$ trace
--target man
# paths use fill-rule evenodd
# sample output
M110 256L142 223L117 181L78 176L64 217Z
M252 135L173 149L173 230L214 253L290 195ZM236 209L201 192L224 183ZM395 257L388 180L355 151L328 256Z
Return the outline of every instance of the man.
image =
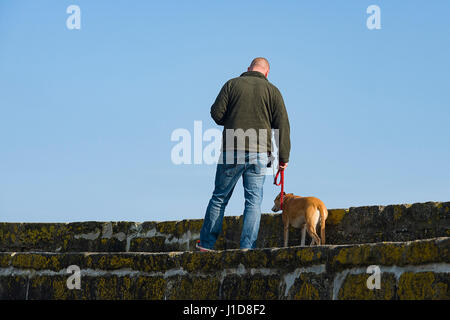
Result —
M245 194L245 205L243 227L240 240L240 249L254 249L259 231L265 174L271 150L271 129L278 131L279 167L286 168L289 160L290 146L290 129L288 117L282 96L278 89L267 80L270 67L268 61L264 58L255 58L246 72L239 77L231 79L225 83L211 108L211 116L218 125L224 126L222 146L222 151L216 171L215 188L207 208L197 248L202 251L213 250L216 241L222 229L222 225L225 209L238 180L242 175Z

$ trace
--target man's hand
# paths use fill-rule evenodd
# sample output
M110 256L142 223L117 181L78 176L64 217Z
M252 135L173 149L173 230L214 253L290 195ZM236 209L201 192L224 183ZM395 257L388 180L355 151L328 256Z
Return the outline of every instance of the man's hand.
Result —
M288 163L279 162L278 167L278 169L283 169L283 170L287 168L288 164Z

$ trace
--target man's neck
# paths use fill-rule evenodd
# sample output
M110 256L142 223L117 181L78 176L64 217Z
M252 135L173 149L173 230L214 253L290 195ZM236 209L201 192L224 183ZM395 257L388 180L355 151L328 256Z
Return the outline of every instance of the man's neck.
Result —
M258 72L262 74L266 77L265 72L266 71L261 69L255 68L247 70L250 72L251 71Z

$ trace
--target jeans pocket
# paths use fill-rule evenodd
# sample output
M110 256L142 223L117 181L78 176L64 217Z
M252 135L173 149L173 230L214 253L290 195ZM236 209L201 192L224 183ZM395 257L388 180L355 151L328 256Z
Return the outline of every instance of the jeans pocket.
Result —
M265 172L267 165L267 161L261 161L261 159L257 159L259 160L257 161L251 165L250 171L255 174L261 175L265 174Z
M236 174L237 164L225 164L224 167L225 175L229 177L231 177L235 175Z

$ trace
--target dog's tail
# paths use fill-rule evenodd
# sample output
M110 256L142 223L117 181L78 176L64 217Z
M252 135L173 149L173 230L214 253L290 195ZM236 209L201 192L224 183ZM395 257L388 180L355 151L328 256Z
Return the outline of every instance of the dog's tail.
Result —
M325 223L328 216L328 212L327 209L323 203L320 203L318 207L318 208L320 212L321 231L321 243L323 246L326 242L325 237Z

